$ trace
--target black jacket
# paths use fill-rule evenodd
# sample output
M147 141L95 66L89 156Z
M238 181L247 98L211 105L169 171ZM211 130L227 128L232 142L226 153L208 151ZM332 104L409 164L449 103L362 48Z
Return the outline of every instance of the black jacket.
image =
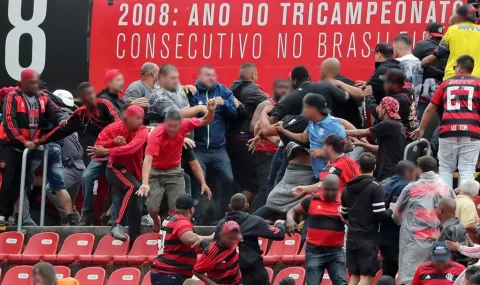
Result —
M367 85L371 85L373 90L373 95L376 100L377 104L379 104L382 99L386 96L383 85L383 81L378 78L382 75L385 75L388 70L392 68L401 68L399 67L399 63L397 60L393 59L389 59L383 62L376 62L375 65L375 71L374 73L369 80L368 79Z
M105 99L111 102L118 114L120 114L122 113L122 109L124 105L124 100L118 96L119 95L108 91L108 89L105 89L101 91L98 96L100 98Z
M432 54L439 44L442 38L430 38L416 43L412 53L414 56L421 60L426 57ZM441 58L432 64L423 68L423 75L424 81L428 78L433 78L439 81L443 81L444 72L447 62L447 58Z
M243 104L244 108L242 115L238 117L235 123L230 126L229 133L234 136L243 137L253 137L249 129L251 120L256 109L259 104L268 99L262 90L258 87L256 83L248 81L235 80L230 88L233 93L234 97Z
M382 185L376 181L374 176L361 175L346 183L346 187L341 196L341 209L342 217L348 221L348 232L347 234L349 239L362 239L375 240L379 231L379 223L386 221L391 218L393 211L390 209L386 210L384 199L384 191Z
M258 238L261 237L273 240L283 240L285 236L285 228L283 224L276 224L275 226L271 226L263 219L245 212L230 212L221 220L219 222L215 231L214 240L218 240L219 234L223 225L227 221L236 221L240 226L243 239L239 246L240 256L240 268L242 271L249 270L256 270L252 268L264 268Z

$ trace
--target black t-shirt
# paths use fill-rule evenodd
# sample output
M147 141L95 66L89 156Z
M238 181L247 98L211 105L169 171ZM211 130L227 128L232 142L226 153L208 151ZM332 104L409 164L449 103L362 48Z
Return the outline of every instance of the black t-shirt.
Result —
M338 117L346 120L352 124L358 129L363 128L363 122L361 114L359 110L359 107L354 99L349 98L349 100L343 104L334 104L334 108L333 113ZM342 75L338 75L336 79L348 85L355 86L355 82L348 78L347 78Z
M193 148L189 147L185 148L183 146L182 151L182 168L185 169L189 167L188 163L192 161L196 160L195 152L194 152Z
M385 179L394 175L396 166L403 158L403 154L405 142L405 130L403 126L399 121L393 120L384 120L370 128L371 133L375 136L378 147L378 151L376 156L377 162L374 176L380 181Z
M336 116L334 112L335 108L334 105L339 105L340 103L344 103L347 95L346 92L340 89L328 82L317 82L315 83L309 82L303 84L298 88L294 90L288 95L282 99L279 103L277 103L271 114L272 116L277 118L278 120L282 120L283 117L287 115L300 115L302 111L303 99L308 93L312 93L319 94L323 95L326 99L327 103L327 107L332 111L332 115Z

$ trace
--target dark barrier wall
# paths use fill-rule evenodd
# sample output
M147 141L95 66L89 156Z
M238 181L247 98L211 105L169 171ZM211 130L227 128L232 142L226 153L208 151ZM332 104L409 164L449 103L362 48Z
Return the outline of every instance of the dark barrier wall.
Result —
M46 82L50 90L65 89L73 91L80 82L88 80L88 55L91 0L0 0L0 87L12 85L16 83L19 78L21 70L33 64L32 68L42 72L42 79Z

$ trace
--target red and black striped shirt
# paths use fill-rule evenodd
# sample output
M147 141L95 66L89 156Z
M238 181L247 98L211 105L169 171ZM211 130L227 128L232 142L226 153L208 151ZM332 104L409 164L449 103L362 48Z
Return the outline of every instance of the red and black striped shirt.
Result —
M344 246L344 237L345 227L343 222L342 222L339 209L341 205L339 198L333 201L325 201L321 192L320 193L304 198L300 205L303 210L304 211L309 214L309 219L310 223L307 232L307 250L313 250L326 251L337 250Z
M433 265L431 261L419 265L415 273L414 278L411 285L452 285L461 273L465 270L464 266L458 263L451 261L447 268L443 271L437 271Z
M480 139L480 78L469 75L463 75L459 74L452 77L441 84L432 98L431 102L439 107L443 108L443 115L439 130L440 137L468 137Z
M319 177L321 182L329 174L334 174L338 176L340 181L340 194L344 190L346 183L350 181L355 177L359 176L359 167L357 163L351 157L347 155L343 155L343 156L334 161L330 161L324 169L320 173Z
M196 249L182 243L180 239L181 235L188 231L193 231L193 226L190 220L183 216L178 214L175 214L168 217L163 221L160 233L162 237L159 243L159 256L154 260L152 268L155 272L161 272L171 274L181 274L191 278L192 275L192 271L197 259Z
M242 278L239 263L239 253L238 244L230 248L223 248L216 242L212 242L204 251L195 265L194 271L198 273L205 273L208 277L210 279L216 283L222 285L242 285Z
M111 103L105 99L98 98L96 105L93 109L89 110L86 106L79 107L68 119L67 124L64 126L59 125L54 129L40 139L40 143L46 143L62 139L76 132L86 132L96 136L107 126L112 123L120 120L119 115Z

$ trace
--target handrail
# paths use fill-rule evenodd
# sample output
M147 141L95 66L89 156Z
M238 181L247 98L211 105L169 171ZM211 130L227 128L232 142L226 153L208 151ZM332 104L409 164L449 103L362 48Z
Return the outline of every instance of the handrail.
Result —
M427 148L427 155L430 156L431 156L431 147L430 143L427 139L423 138L419 139L421 140L417 140L407 145L404 150L404 154L403 159L406 160L408 159L408 153L410 149L418 145L422 144L426 144Z
M25 194L25 186L26 174L27 176L26 170L28 154L31 151L27 148L23 150L22 158L21 179L20 183L19 204L17 226L17 232L21 232L23 223L23 214ZM40 213L40 226L44 226L45 213L46 193L47 172L48 162L48 146L44 144L43 176L42 179L41 210Z

